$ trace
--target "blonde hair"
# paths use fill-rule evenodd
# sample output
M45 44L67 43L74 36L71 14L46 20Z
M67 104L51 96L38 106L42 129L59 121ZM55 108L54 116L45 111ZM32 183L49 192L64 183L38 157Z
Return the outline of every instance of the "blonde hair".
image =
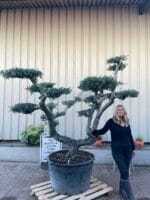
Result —
M129 118L127 117L127 113L123 105L119 104L118 104L115 109L114 116L113 114L113 119L116 123L121 124L122 124L122 121L125 125L126 126L130 125L129 124ZM120 118L119 116L118 118L117 111L119 107L123 108L124 110L124 115Z

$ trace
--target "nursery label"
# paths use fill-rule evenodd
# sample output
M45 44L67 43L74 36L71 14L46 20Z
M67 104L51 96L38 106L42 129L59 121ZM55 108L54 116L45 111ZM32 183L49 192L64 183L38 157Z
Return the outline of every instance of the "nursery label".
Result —
M47 162L47 158L49 154L53 152L61 149L61 143L52 138L46 136L42 136L41 139L41 157L40 155L41 159L40 158L41 162Z
M45 123L44 121L44 131L43 135L49 137L49 128L47 120Z

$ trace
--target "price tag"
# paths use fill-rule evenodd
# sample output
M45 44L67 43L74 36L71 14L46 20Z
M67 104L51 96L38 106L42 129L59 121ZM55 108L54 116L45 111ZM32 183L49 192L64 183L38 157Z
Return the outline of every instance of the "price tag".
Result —
M49 154L56 151L61 150L61 146L62 146L60 142L59 142L54 139L44 135L41 136L40 149L40 159L41 163L43 162L47 162L47 158Z

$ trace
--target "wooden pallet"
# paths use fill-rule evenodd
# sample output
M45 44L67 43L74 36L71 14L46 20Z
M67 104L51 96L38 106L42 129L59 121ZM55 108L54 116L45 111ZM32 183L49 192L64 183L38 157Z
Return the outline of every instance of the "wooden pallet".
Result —
M92 177L91 179L90 188L85 192L81 193L77 195L73 195L71 196L67 195L59 194L53 191L50 181L45 182L31 186L31 195L35 195L38 199L39 200L63 200L61 199L68 200L88 200L96 199L96 198L101 196L110 194L112 192L113 188L104 183L97 179Z

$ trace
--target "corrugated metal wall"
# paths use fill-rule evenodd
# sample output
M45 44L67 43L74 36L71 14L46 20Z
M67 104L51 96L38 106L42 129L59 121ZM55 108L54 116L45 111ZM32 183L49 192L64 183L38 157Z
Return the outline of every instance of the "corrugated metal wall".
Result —
M124 88L134 88L140 91L140 95L138 99L125 100L124 103L127 109L131 122L134 137L141 134L146 142L150 142L150 130L149 126L150 112L150 81L149 77L150 73L149 65L150 61L150 13L143 15L139 15L136 7L129 8L116 6L116 7L82 8L38 9L13 9L0 11L0 69L18 66L31 68L35 67L42 70L44 74L43 80L55 82L60 86L65 86L75 88L81 79L89 75L104 75L106 73L106 59L109 57L122 54L128 55L129 66L119 78L126 83ZM11 140L15 140L19 138L19 134L27 125L32 124L40 123L40 113L37 112L30 116L26 116L19 114L14 114L9 111L9 107L15 103L29 101L36 102L37 99L24 91L27 86L27 81L13 80L4 80L0 76L0 139ZM69 111L65 119L60 119L61 124L58 129L68 135L78 138L85 133L85 119L78 119L75 110L82 108L82 105L77 105L74 109ZM102 125L106 119L112 115L113 109L113 105L103 117ZM104 138L110 140L108 133ZM75 94L80 93L76 89Z

